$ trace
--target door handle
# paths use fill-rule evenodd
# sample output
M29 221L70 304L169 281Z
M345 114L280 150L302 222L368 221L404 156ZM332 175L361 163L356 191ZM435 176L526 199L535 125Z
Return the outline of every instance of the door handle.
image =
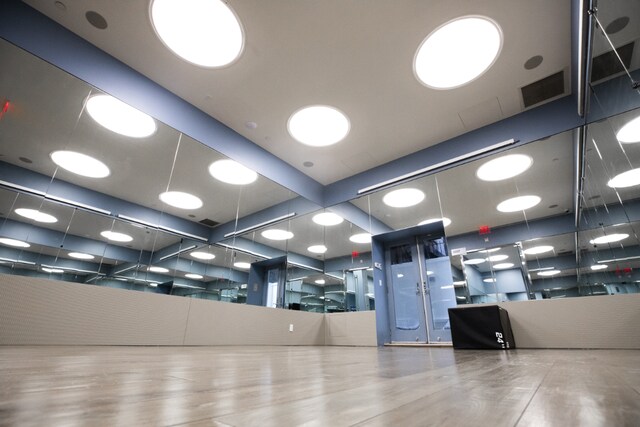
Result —
M420 293L420 283L418 282L416 282L416 294L419 295Z

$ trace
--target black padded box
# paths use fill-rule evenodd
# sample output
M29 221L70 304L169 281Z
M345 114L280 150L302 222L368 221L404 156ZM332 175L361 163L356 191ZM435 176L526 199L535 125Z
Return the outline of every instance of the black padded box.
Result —
M512 349L516 347L507 311L496 305L489 305L485 306L463 307L448 308L451 330L453 347L457 349Z

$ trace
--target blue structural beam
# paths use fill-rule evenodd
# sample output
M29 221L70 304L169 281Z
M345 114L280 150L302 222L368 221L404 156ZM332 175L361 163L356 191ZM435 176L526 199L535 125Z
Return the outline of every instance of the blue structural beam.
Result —
M385 233L393 230L393 229L378 219L349 202L345 202L334 205L329 208L330 211L341 216L351 223L359 227L373 235Z
M166 124L240 163L277 183L318 204L322 204L322 185L182 99L35 10L19 0L3 0L0 4L0 37L35 55L107 93L152 116Z

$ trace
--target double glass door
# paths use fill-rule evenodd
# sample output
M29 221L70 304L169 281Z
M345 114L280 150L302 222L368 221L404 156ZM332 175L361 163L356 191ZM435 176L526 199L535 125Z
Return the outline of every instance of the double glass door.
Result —
M408 241L395 242L387 245L385 252L388 289L390 302L389 307L391 323L391 337L393 342L415 342L422 343L451 341L448 313L448 308L456 306L456 300L450 264L444 237L419 236Z

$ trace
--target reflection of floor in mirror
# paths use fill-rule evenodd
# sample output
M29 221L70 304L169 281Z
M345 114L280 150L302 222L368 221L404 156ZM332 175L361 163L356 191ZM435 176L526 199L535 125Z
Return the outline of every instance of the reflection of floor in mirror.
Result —
M640 350L526 350L496 351L454 350L450 348L275 347L10 347L0 347L0 424L4 426L41 425L142 426L150 425L285 426L306 424L325 426L354 425L405 426L445 425L530 426L553 425L636 425L640 417Z

